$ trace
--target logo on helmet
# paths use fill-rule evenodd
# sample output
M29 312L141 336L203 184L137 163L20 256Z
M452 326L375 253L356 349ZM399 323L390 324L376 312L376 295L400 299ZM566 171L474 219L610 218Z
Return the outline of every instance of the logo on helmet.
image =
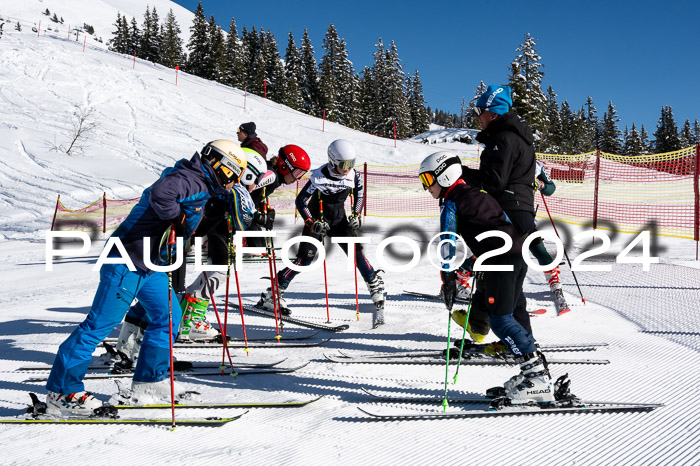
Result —
M287 154L288 158L292 160L292 162L296 162L296 158L292 152L291 151L288 155Z
M440 175L447 167L447 165L446 163L442 163L434 171L436 176Z

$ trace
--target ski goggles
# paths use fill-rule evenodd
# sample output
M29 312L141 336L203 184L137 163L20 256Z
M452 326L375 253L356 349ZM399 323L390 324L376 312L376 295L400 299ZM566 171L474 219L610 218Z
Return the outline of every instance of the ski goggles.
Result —
M299 180L300 179L305 175L306 172L307 171L299 168L295 168L294 166L285 155L281 153L280 155L283 161L289 170L295 180Z
M474 107L473 110L474 115L477 116L479 116L488 108L484 107Z
M426 190L436 182L435 178L430 172L420 173L419 177L425 190Z
M355 159L350 159L352 160L348 160L338 161L336 165L338 169L345 170L352 169L355 165Z

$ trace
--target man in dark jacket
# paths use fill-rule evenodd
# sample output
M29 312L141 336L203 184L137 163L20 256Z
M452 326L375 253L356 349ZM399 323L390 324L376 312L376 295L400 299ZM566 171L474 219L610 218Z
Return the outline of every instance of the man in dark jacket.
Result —
M470 185L478 187L493 196L504 211L517 231L523 238L534 231L534 184L535 162L534 139L532 130L525 120L509 110L512 104L511 91L508 86L491 86L477 100L474 111L482 129L476 136L477 141L484 144L479 170L463 167L463 177ZM513 317L532 334L529 316L526 310L526 300L521 290ZM487 334L489 329L486 323L478 333ZM480 327L474 322L470 321L471 327Z
M257 137L256 130L256 125L253 121L247 123L241 124L237 132L238 140L243 148L249 148L255 151L259 154L266 160L267 160L266 156L269 148Z

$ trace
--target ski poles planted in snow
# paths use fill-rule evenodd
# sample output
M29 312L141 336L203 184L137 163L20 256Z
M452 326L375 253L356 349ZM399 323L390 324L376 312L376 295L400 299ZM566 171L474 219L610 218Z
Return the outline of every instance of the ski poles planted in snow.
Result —
M168 304L169 326L169 350L171 397L172 423L172 429L176 428L175 413L174 373L173 340L173 318L172 307L173 303L172 298L172 272L168 271ZM173 253L172 255L173 248L176 242L176 230L171 226L168 236L167 249L167 259L168 265L172 265Z
M278 294L276 267L272 267L275 260L274 255L274 249L272 245L271 239L268 235L266 238L266 246L268 257L268 261L271 285L271 291L272 297L276 331L276 338L279 343L281 340L280 329L278 323L278 305L280 302ZM263 188L263 197L265 198L265 202L263 205L264 213L268 216L269 210L269 199L266 197L265 188ZM281 321L281 307L279 310L280 323Z
M330 323L329 308L328 285L327 274L327 270L325 256L324 254L324 260L323 264L324 272L324 276L325 290L327 309L327 323ZM323 210L323 202L320 190L318 191L319 199L320 219L322 223L324 221ZM321 234L321 242L323 245L325 238L325 234Z
M228 355L229 362L232 373L231 375L236 376L237 374L234 367L227 342L227 338L225 328L226 324L222 325L218 310L215 303L214 294L211 284L208 279L206 272L203 271L203 277L206 285L209 291L210 299L213 306L218 325L222 331L222 335L223 348L224 356L222 356L222 363L220 367L221 371L221 375L224 375L225 365L225 356ZM227 312L227 308L225 311Z
M453 379L453 383L456 384L460 367L461 366L462 352L464 347L467 329L468 324L469 320L470 312L472 305L474 290L476 284L477 278L482 272L475 272L470 292L469 298L469 302L466 313L466 317L465 319L463 333L459 354L456 372ZM450 350L448 346L447 360L449 360L449 352Z

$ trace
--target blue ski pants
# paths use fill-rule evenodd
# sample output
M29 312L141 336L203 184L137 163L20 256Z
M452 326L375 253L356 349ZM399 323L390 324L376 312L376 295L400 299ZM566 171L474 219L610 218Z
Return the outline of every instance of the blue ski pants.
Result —
M46 387L50 391L63 394L69 394L84 390L83 378L87 372L93 353L97 347L123 319L135 297L145 311L149 324L145 331L140 353L132 380L146 382L156 382L169 377L169 324L168 293L172 296L173 339L175 337L182 312L175 294L169 287L168 275L163 272L148 273L138 270L132 273L124 264L104 264L100 271L100 282L90 310L86 318L59 347Z

